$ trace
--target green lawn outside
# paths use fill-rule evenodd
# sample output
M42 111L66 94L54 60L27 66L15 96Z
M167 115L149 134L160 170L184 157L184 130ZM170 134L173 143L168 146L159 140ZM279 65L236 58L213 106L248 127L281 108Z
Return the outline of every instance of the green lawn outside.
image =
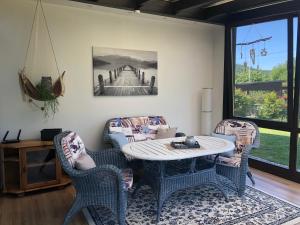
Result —
M288 132L268 129L264 128L260 128L260 134L261 144L259 149L253 149L251 153L251 155L276 163L287 166L289 165L289 153L290 137L290 133ZM298 162L297 166L299 170L300 168L300 156L298 156ZM299 138L298 145L298 150L299 148L299 143L300 139Z

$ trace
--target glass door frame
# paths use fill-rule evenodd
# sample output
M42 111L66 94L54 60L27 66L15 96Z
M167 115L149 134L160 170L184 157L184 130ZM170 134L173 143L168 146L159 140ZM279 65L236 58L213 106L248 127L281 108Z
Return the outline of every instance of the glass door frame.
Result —
M300 171L297 171L297 150L298 134L300 133L300 129L298 126L299 100L300 66L300 15L296 13L275 16L271 16L263 18L253 18L245 21L231 22L225 25L225 49L224 72L223 104L223 118L244 119L252 121L260 127L291 132L290 133L289 165L288 167L278 165L274 163L268 162L254 158L249 158L249 165L260 170L300 183ZM288 97L287 122L274 121L249 118L243 118L234 116L233 110L234 94L235 59L236 27L258 23L276 21L274 20L286 19L287 23L288 45L287 51L288 60L287 58L288 88ZM294 17L298 19L297 47L296 52L295 86L293 77L294 69L294 57L293 50L294 52L293 33L294 29L293 22Z

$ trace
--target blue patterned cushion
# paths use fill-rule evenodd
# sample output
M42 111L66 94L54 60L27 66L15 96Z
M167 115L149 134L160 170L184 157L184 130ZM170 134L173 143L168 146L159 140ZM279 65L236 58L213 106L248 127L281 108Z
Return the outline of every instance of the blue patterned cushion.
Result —
M123 133L113 133L109 134L109 135L113 143L113 145L121 148L126 144L128 143L128 139L126 137Z

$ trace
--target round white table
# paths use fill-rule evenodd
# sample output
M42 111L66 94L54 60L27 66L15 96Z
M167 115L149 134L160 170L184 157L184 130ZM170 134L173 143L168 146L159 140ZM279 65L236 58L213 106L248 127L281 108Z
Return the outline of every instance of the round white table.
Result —
M219 138L207 136L195 136L195 138L198 142L200 144L200 148L192 149L175 149L170 146L171 141L175 141L179 142L185 140L185 137L151 140L136 142L132 142L127 144L122 147L122 152L129 156L133 158L145 160L156 161L162 161L179 160L198 157L218 154L230 151L232 151L235 147L233 143L229 141Z
M157 202L157 211L156 220L159 221L161 211L164 201L175 191L195 186L206 185L212 185L221 191L227 201L227 196L224 189L217 178L216 169L216 159L220 153L228 152L234 150L235 146L232 142L220 138L205 136L194 136L200 145L200 148L192 149L175 149L170 146L171 141L184 141L185 137L144 141L128 143L122 147L122 152L131 157L134 158L143 160L144 170L144 175L138 184L133 194L144 184L150 185L155 195ZM216 155L214 162L208 162L200 158L208 155ZM177 166L177 164L183 165L182 169Z

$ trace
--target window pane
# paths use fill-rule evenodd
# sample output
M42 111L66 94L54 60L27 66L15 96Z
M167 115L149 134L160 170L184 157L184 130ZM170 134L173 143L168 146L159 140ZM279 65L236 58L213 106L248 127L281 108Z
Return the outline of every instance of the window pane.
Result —
M296 164L297 168L297 171L300 172L300 136L298 133L298 137L297 150L297 160Z
M295 17L293 20L293 66L294 70L293 68L294 77L295 77L296 65L296 56L297 46L297 42L298 26L298 18Z
M235 59L234 84L234 110L233 108L234 116L243 117L255 118L267 120L283 121L287 121L287 20L277 20L277 21L241 26L236 28Z
M261 143L259 149L253 149L251 152L251 156L255 157L277 164L289 167L289 156L290 136L290 132L269 129L263 128L259 128L260 134L260 139Z
M299 19L295 18L293 20L294 33L293 34L293 40L294 46L293 44L294 51L293 49L294 63L294 78L295 76L296 58L297 47L297 43L298 25L298 20ZM297 158L296 165L297 171L299 171L300 173L300 137L298 133L297 151ZM299 121L300 115L300 111L299 109L298 124L299 128L300 126L300 119Z
M295 80L296 64L296 59L297 47L297 43L298 27L298 18L295 17L293 20L293 32L294 30L293 37L293 65L294 71L293 69L294 75L293 73L294 77L294 82ZM300 109L298 112L298 127L300 127ZM295 86L295 81L294 83L294 88Z

